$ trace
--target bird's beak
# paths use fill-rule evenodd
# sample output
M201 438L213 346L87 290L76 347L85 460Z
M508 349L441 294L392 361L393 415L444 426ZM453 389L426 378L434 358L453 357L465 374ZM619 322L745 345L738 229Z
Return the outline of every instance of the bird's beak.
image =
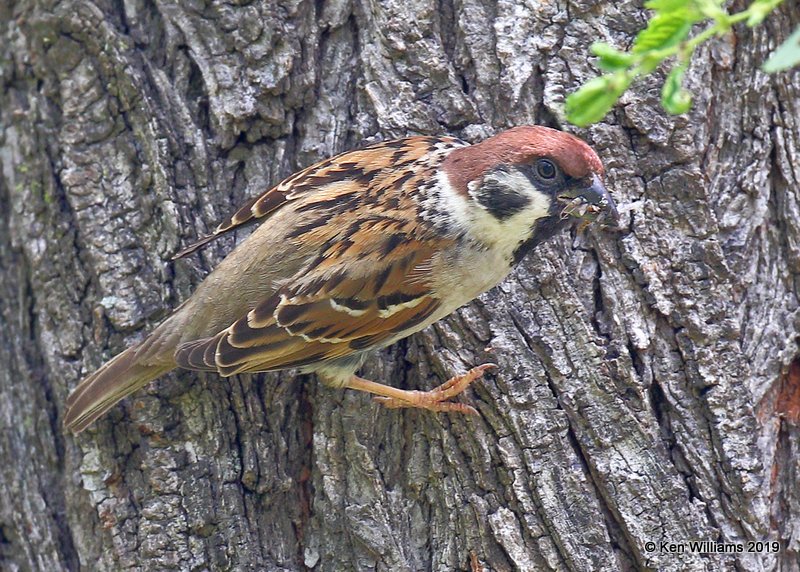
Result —
M572 216L583 219L594 220L600 215L604 213L614 221L618 221L618 212L614 201L599 177L595 174L588 186L577 185L561 192L558 196L558 200L563 206L561 213L562 219Z

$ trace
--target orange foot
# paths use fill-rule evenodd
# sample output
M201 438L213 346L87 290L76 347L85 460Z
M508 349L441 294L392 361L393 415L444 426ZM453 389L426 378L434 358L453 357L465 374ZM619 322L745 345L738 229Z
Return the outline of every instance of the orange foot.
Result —
M462 392L475 380L483 376L484 372L498 366L490 362L473 368L465 374L453 377L438 387L429 391L402 390L360 378L354 377L348 385L348 387L369 392L378 395L372 399L388 408L421 408L439 412L456 412L478 415L477 409L465 404L448 401Z

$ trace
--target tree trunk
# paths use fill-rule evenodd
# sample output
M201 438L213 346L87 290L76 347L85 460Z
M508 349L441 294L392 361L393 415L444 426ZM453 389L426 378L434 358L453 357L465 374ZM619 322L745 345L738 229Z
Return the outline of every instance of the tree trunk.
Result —
M460 397L480 410L480 417L382 409L362 393L334 391L295 373L224 378L187 372L172 373L131 397L77 439L63 433L63 399L80 378L141 337L183 299L234 243L226 238L190 259L172 262L169 257L255 194L299 168L372 139L419 133L455 135L474 142L514 124L559 125L565 95L596 74L587 47L596 39L627 47L646 15L638 2L447 0L213 2L42 0L0 5L0 428L0 570L642 570L800 570L800 361L798 355L800 252L800 74L764 75L758 67L800 21L800 9L789 2L753 32L742 26L697 52L688 75L695 106L687 116L667 117L658 105L661 76L639 83L602 123L580 133L598 150L608 169L607 185L623 210L622 229L565 234L535 251L498 287L429 329L373 356L364 376L406 388L428 388L481 362L496 361L501 367ZM692 553L691 540L726 542L742 553ZM777 554L747 543L778 540Z

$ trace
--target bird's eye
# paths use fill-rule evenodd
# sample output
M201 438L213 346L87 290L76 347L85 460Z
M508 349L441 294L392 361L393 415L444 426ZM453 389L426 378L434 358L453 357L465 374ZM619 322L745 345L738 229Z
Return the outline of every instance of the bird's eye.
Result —
M551 180L555 178L557 171L555 166L551 160L545 159L539 159L536 164L536 171L539 176L543 179L547 180Z

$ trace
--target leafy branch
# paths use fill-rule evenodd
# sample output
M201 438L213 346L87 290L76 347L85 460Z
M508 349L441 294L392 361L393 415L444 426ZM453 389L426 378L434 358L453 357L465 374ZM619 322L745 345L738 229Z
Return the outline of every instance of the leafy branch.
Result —
M683 86L683 78L694 50L709 39L725 35L736 23L745 22L750 28L759 24L784 0L754 0L746 9L731 15L722 6L724 0L649 0L644 6L656 12L645 28L638 33L629 51L620 51L606 43L596 42L590 48L593 54L598 57L598 66L608 73L589 81L566 98L566 116L568 121L582 127L601 120L633 82L640 77L651 73L666 60L672 58L676 60L663 85L661 101L664 108L669 114L681 114L689 110L692 102L691 95ZM787 69L800 63L800 27L773 54L762 68L771 73ZM714 22L696 36L688 37L694 24L708 21Z

